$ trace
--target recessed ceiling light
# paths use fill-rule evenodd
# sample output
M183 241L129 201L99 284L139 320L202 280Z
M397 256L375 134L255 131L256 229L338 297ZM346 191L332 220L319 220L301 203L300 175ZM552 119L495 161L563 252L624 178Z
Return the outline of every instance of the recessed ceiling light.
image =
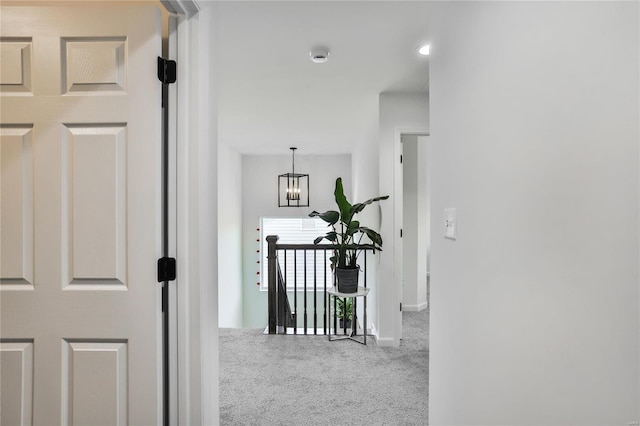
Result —
M311 49L310 56L311 60L315 63L324 63L328 60L329 52L327 48L322 47L320 48L316 48L312 50Z
M422 46L418 49L418 51L421 55L428 56L430 53L430 46L431 45L427 44Z

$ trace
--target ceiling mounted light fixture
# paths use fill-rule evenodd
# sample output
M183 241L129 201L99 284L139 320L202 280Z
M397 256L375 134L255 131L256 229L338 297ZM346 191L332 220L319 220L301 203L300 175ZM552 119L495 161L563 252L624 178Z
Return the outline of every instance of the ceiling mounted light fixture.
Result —
M425 44L418 49L418 53L419 53L424 56L428 56L430 53L430 46L429 44Z
M327 62L329 55L329 51L327 48L323 47L319 47L311 50L310 55L311 60L315 63L323 63Z
M309 207L309 174L303 174L295 173L295 153L296 147L291 147L292 153L292 172L279 175L278 178L278 207Z

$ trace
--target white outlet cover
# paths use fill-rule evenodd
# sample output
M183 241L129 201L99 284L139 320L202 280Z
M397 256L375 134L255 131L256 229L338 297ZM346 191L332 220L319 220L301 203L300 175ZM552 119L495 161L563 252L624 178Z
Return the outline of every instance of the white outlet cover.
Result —
M456 208L444 208L444 237L448 239L456 240L457 236L457 221L456 217L457 215Z

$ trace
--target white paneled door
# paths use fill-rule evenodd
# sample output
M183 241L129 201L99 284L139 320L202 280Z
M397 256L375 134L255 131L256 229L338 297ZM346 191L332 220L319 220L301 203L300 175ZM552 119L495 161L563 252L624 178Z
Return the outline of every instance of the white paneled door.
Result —
M47 425L64 424L89 425L158 424L161 420L161 357L160 288L156 281L156 261L160 253L160 203L161 85L156 76L157 58L161 53L160 14L154 6L78 6L66 7L0 7L0 75L0 405L0 425Z

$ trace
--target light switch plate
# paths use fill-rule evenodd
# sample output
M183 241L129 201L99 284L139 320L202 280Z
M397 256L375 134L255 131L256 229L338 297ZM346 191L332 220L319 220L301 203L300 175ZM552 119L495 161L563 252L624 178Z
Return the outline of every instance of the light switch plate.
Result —
M444 234L445 238L449 239L456 240L457 236L457 221L456 217L457 215L456 208L444 208Z

